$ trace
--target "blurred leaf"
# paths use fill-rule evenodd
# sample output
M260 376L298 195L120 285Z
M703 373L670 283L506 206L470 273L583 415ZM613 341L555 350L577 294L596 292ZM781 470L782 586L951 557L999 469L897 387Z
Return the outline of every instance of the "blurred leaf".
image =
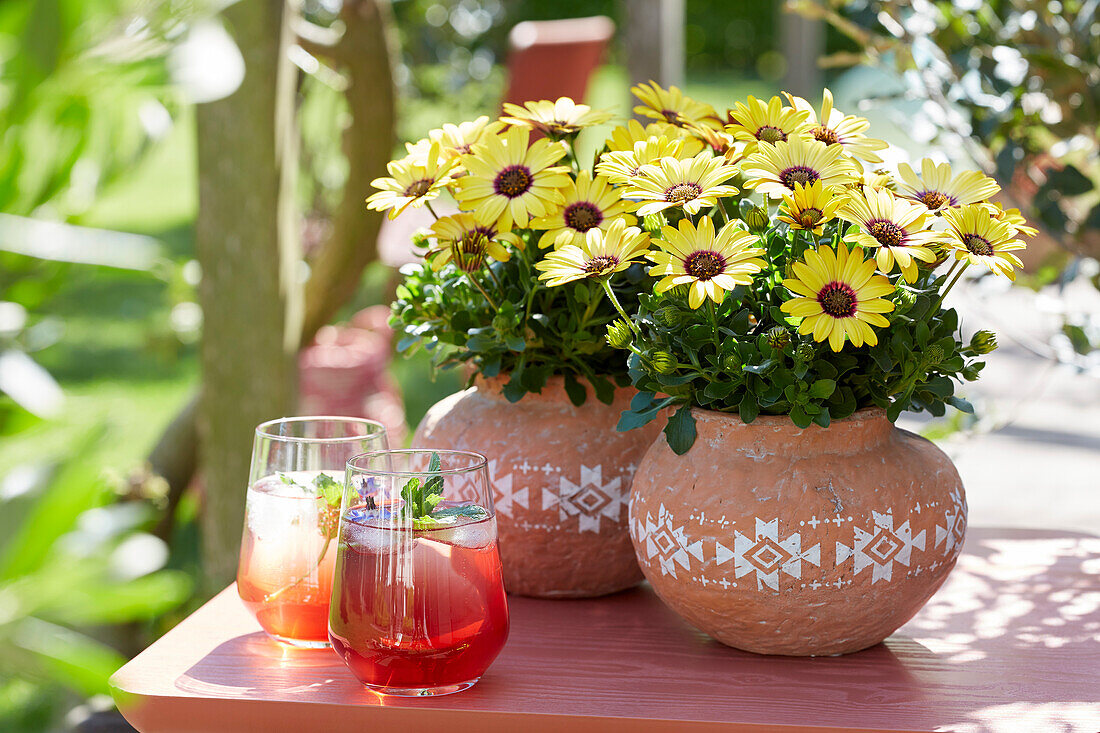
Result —
M48 488L17 532L6 542L0 555L0 581L29 573L42 565L51 546L75 525L81 512L94 506L104 494L105 488L97 477L91 475L85 458L103 437L103 430L101 426L75 445L71 455L59 469Z

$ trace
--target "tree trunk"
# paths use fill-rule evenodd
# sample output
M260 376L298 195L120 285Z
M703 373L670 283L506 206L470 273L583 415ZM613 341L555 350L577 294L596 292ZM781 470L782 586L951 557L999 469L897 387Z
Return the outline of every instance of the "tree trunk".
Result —
M622 0L622 7L625 20L623 38L631 84L654 81L663 87L675 85L683 87L685 58L684 41L685 17L685 0Z
M284 0L250 0L230 5L222 14L244 57L247 72L239 89L227 98L198 107L199 213L196 228L196 247L203 274L198 296L205 315L201 353L203 385L198 412L201 460L204 468L203 555L209 591L233 579L239 546L254 427L263 420L293 413L295 405L296 356L301 328L301 287L297 275L298 249L293 180L297 163L292 133L294 76L285 55L288 32Z
M366 209L365 200L374 190L370 181L387 175L386 165L392 155L395 132L395 91L392 76L392 55L396 44L391 38L392 18L388 0L345 0L342 12L345 30L341 38L328 49L299 38L299 43L315 54L326 56L338 64L348 79L348 87L345 93L351 115L351 122L343 137L343 149L351 167L339 207L333 217L332 235L310 263L311 275L307 284L303 343L308 342L319 327L326 324L355 291L366 265L377 258L377 238L384 214Z

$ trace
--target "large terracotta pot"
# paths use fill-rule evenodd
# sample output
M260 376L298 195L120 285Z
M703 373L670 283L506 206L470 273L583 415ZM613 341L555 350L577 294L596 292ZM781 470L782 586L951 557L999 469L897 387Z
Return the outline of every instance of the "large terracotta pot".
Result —
M937 590L957 560L965 531L967 506L959 475L947 456L930 441L892 426L881 409L867 409L825 428L798 429L787 417L760 417L750 425L724 413L694 409L698 439L684 456L676 456L661 438L655 441L638 468L630 503L631 533L643 572L664 602L697 628L728 645L761 654L832 655L857 651L879 643L913 616Z
M603 405L592 396L579 408L570 404L560 377L552 378L540 394L526 394L519 403L509 403L500 392L507 379L479 379L473 387L442 400L430 409L413 437L415 446L474 450L488 456L494 492L505 584L510 592L537 597L576 598L599 596L632 587L642 580L627 528L629 491L636 466L661 428L655 422L644 429L619 434L614 430L621 411L629 405L633 389L618 389L613 405Z

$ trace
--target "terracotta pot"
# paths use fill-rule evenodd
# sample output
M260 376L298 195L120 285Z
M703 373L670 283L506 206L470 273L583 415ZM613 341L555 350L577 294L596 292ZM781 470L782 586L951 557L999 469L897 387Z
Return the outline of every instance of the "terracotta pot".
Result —
M627 407L634 390L618 389L612 406L599 403L592 394L579 409L569 402L560 377L552 378L540 394L528 394L518 403L509 403L500 392L507 379L478 380L474 387L450 396L430 408L414 436L414 446L470 449L489 457L490 478L493 483L505 584L509 592L537 597L576 598L600 596L633 587L642 580L627 528L629 490L635 468L661 428L656 422L645 429L618 434L614 429L621 411Z
M867 409L823 429L815 425L801 431L786 417L760 417L750 425L729 414L694 409L698 439L687 455L676 456L659 437L639 465L630 503L631 534L644 574L664 602L694 626L727 645L757 653L808 656L844 654L876 645L911 618L940 586L958 558L965 530L967 509L960 477L947 456L928 440L894 427L880 409Z

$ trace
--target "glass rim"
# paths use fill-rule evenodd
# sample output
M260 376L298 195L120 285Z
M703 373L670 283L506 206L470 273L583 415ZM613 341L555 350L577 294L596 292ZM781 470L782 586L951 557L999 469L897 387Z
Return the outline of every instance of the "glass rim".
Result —
M361 440L388 434L385 425L378 421L367 418L345 416L319 415L317 416L295 416L276 418L260 423L255 430L256 436L277 441L316 444L331 444ZM315 422L325 422L323 421L349 423L364 426L369 426L371 430L358 435L325 438L296 436L280 434L270 431L271 427L281 424Z
M488 468L488 458L483 454L473 451L457 449L410 448L408 449L383 449L370 451L358 454L348 459L346 463L346 470L369 475L405 477L417 477L430 473L434 475L456 475ZM460 468L443 468L437 471L417 470L398 471L369 468L358 464L358 460L397 454L401 455L424 454L429 455L433 453L444 455L452 455L465 456L477 460L473 464Z

